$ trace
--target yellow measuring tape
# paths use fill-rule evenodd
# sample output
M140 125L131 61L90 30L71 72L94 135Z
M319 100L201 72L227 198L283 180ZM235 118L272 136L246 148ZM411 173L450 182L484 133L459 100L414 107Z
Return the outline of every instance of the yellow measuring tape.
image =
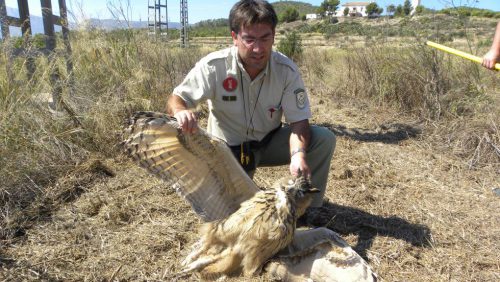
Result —
M438 49L447 52L461 57L481 64L483 59L479 57L451 48L431 41L427 41L426 43L427 45ZM495 68L496 70L500 70L500 63L495 63Z

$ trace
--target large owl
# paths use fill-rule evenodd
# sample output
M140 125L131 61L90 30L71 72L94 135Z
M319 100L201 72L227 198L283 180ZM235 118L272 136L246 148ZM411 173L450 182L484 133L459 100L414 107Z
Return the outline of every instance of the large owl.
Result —
M201 229L202 239L194 245L192 252L183 263L186 267L186 271L199 270L204 277L214 278L223 275L229 275L242 272L244 276L248 277L259 273L264 263L292 242L294 236L297 217L303 214L305 210L312 200L311 194L320 191L311 187L310 182L301 177L294 180L285 178L276 183L272 188L257 192L253 197L246 201L242 202L239 209L226 218L205 224Z
M175 120L165 114L150 112L139 112L130 118L123 143L129 156L136 160L141 166L162 179L190 204L195 212L206 222L201 229L200 240L193 246L193 250L183 262L185 272L198 271L205 277L215 277L229 275L240 275L251 276L259 273L263 267L267 274L285 281L376 281L376 276L362 258L356 253L334 232L325 228L296 231L296 219L305 211L311 200L311 194L317 192L306 180L300 177L296 179L284 178L268 189L261 191L240 166L225 143L200 129L196 134L183 134Z

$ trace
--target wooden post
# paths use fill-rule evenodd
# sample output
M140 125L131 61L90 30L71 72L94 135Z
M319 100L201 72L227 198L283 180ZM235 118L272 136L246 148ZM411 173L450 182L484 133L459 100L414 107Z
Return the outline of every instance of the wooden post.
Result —
M56 41L55 40L54 22L53 17L52 9L51 0L41 0L41 4L43 20L44 29L46 45L46 49L50 52L52 52L55 48Z
M32 33L30 19L29 15L30 15L28 3L28 0L18 0L19 17L21 22L21 27L23 39L22 49L23 48L26 56L26 60L27 64L26 65L28 73L28 78L31 83L33 81L33 77L35 70L35 62L34 58L30 49L32 48L31 43L31 39Z
M66 51L65 53L66 65L68 75L69 85L69 95L72 96L74 92L73 90L74 82L73 70L72 51L70 43L69 32L69 23L67 15L67 9L65 0L59 0L60 16L60 24L62 28L63 39Z
M18 0L19 16L21 23L21 27L22 33L24 36L27 32L30 36L32 34L31 29L29 14L29 11L28 0Z
M54 53L56 44L54 24L54 19L52 9L51 0L41 0L41 4L45 37L46 49L49 53L48 58L49 64L54 62L55 53ZM61 105L62 92L59 71L54 63L54 69L50 76L50 80L52 88L52 95L55 107L54 111L55 110L59 110Z
M14 83L14 75L12 71L11 56L12 58L12 48L11 43L9 40L10 36L9 25L9 18L7 15L5 0L0 0L0 22L2 35L3 45L5 56L6 63L5 65L8 81L10 84Z
M6 9L5 0L0 0L0 19L1 25L2 39L5 43L6 39L8 39L9 35L9 28Z
M62 109L66 110L77 126L82 126L75 113L68 104L66 104L62 98L64 84L61 80L60 70L55 63L56 53L55 54L56 43L55 30L54 25L59 25L62 27L63 39L66 51L65 56L69 83L69 94L73 94L73 80L72 76L73 68L73 63L71 57L71 48L69 40L69 24L67 18L67 8L65 0L59 0L60 13L60 17L53 15L52 9L51 0L40 0L42 11L46 47L36 53L29 49L34 48L30 43L32 33L29 16L28 0L17 0L19 12L19 18L8 16L6 9L5 0L0 0L0 19L2 34L5 42L5 50L7 58L6 68L9 78L9 82L14 82L11 69L11 60L18 55L23 55L27 57L27 65L30 81L32 80L35 69L34 56L40 53L47 55L50 67L54 63L50 78L52 90L52 95L55 106L54 110ZM9 26L14 26L21 27L23 33L24 39L22 48L14 50L9 40L5 40L9 38Z

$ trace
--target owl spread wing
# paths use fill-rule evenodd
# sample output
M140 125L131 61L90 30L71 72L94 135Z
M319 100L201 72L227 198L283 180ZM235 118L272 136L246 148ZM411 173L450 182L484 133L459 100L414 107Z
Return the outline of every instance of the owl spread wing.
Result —
M157 176L176 189L177 192L189 202L195 212L205 221L210 221L225 218L237 210L242 202L252 197L259 189L239 165L229 149L224 142L210 135L202 129L193 134L183 134L174 118L161 113L149 112L137 112L129 120L128 126L124 132L124 146L128 155L153 174Z
M277 276L283 281L305 281L309 279L316 282L345 281L360 281L367 282L377 281L377 276L366 262L335 232L326 228L317 228L306 230L297 230L292 243L286 248L276 255L266 266L266 271L272 276Z

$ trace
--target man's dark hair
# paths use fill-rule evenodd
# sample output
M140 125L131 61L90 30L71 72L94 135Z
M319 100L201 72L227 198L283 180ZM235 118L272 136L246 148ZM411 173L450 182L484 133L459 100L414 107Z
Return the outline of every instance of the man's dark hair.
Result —
M242 27L246 27L253 24L264 23L270 24L274 31L278 21L276 13L272 5L266 1L260 0L241 0L235 4L232 8L230 12L229 19L230 29L236 33L239 33Z

